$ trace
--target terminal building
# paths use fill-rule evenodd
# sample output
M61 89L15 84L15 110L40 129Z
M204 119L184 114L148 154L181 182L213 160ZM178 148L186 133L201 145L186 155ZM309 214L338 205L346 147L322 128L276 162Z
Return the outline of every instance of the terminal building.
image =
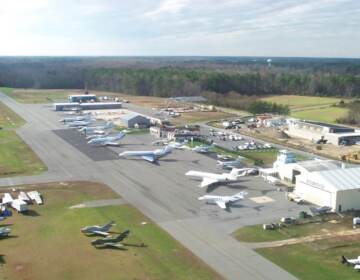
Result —
M289 128L287 132L288 135L295 137L307 139L311 141L316 142L320 140L325 140L329 143L336 145L353 145L360 141L360 131L356 131L354 128L324 123L311 121L306 121L294 120L289 123Z
M273 165L273 168L263 169L260 172L263 177L269 176L278 177L282 180L292 183L295 187L294 194L308 202L317 205L331 207L332 211L342 212L348 210L360 210L360 167L352 165L345 164L339 161L331 160L326 160L316 159L297 162L295 154L286 150L281 150L276 160Z

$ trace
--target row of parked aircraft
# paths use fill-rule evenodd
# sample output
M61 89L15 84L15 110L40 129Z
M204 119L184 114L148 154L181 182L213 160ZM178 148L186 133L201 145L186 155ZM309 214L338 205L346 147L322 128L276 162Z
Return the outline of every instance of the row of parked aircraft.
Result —
M61 122L68 123L69 127L79 127L79 131L90 137L88 143L92 145L101 146L111 145L112 146L118 146L120 141L126 136L127 131L123 131L114 136L102 136L106 130L113 128L113 124L109 122L101 126L88 126L86 123L91 121L91 117L87 116L78 116L61 119ZM203 188L214 184L236 182L241 177L252 174L255 170L251 168L244 168L240 169L237 167L241 166L241 159L230 160L227 158L223 158L219 157L217 164L224 169L231 170L229 173L224 173L220 174L196 171L189 171L184 175L203 179L202 180L199 187ZM164 148L146 151L124 151L118 155L122 158L140 158L152 163L169 154L175 149L189 149L195 152L203 154L209 153L216 144L207 145L203 144L192 148L186 147L186 141L182 143L173 142L164 140L153 142L154 145L164 145ZM221 209L226 209L232 204L243 199L248 194L244 191L230 196L223 196L205 195L198 198L200 200L204 200L208 203L217 204ZM72 123L75 125L70 126Z
M130 232L129 230L126 230L116 236L110 236L110 229L111 229L113 225L115 225L114 221L110 221L110 222L102 226L96 225L91 226L87 226L81 229L81 232L88 236L94 236L99 235L104 237L106 238L99 238L92 241L91 242L92 245L96 248L123 248L124 244L120 243L129 236Z

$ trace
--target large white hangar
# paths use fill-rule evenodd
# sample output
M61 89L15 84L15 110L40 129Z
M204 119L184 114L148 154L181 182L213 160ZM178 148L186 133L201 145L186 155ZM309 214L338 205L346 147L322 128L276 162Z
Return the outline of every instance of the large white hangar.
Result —
M331 207L333 211L340 212L355 209L360 209L360 167L355 167L351 168L342 168L310 172L303 174L296 175L296 185L294 193L308 202L321 206L327 206Z

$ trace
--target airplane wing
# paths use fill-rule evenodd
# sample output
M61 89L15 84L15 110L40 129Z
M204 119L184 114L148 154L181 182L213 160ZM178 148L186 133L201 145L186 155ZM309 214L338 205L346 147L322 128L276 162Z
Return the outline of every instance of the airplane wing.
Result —
M156 160L155 156L151 155L145 155L141 157L143 158L143 159L150 162L155 162L155 158Z
M124 247L124 245L120 243L105 243L102 245L110 247L120 248Z
M216 203L220 208L224 209L228 208L226 206L226 203L223 201L216 201Z
M105 142L104 145L111 146L119 146L119 143L117 142L112 142L108 141L110 142Z
M94 234L105 236L109 236L109 233L101 231L92 231L93 235Z
M218 182L218 180L209 178L203 178L202 183L201 181L200 187L203 188Z

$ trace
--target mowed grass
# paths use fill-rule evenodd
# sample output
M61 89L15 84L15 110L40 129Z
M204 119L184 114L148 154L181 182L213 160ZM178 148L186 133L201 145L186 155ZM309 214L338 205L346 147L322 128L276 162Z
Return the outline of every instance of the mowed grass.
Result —
M311 120L329 123L336 123L336 120L340 118L345 117L349 109L337 107L327 107L325 108L321 108L311 109L299 111L295 111L291 113L291 116L300 119Z
M30 148L27 144L23 142L21 138L12 130L0 130L0 177L7 177L21 175L31 175L38 174L48 169L37 156Z
M240 156L245 158L244 163L250 165L270 166L276 159L278 153L278 149L267 149L249 150L245 150L235 151L226 149L216 145L209 151L219 154L227 155L236 158ZM210 144L205 142L199 141L194 141L187 145L192 148L201 145L208 145Z
M48 90L26 89L0 88L0 91L4 93L21 103L50 103L60 101L67 101L68 95L71 94L80 94L80 91L74 90Z
M333 105L338 103L342 100L340 98L320 97L310 96L288 95L281 95L277 96L273 96L264 98L261 99L264 101L275 103L283 105L287 105L289 106L291 110L309 107L319 106L330 105L328 106Z
M320 221L314 220L308 223L300 224L288 225L279 229L271 230L263 230L262 225L256 225L246 226L239 229L235 231L232 235L238 240L244 242L265 242L283 240L291 238L296 238L322 234L338 232L352 229L352 221L350 217L345 217L347 218L339 219L337 223L329 222L334 220L330 219L327 221Z
M25 122L21 117L14 112L8 107L4 104L5 103L0 102L0 127L3 128L16 128L22 126Z
M320 280L334 280L343 279L352 280L359 279L359 273L351 266L344 265L340 263L341 256L344 255L350 258L357 258L360 251L360 243L359 236L352 236L350 237L342 237L323 240L314 242L292 245L270 248L263 248L255 250L260 254L300 279L307 280L311 280L315 279Z
M169 235L136 209L128 205L110 206L94 208L70 209L68 207L86 201L119 197L107 187L96 183L84 182L73 182L69 183L55 183L38 186L32 186L28 189L37 189L42 193L46 203L42 206L32 205L32 215L26 216L15 214L10 218L6 220L6 224L11 224L13 238L1 239L1 252L5 263L1 268L3 279L133 279L220 279L219 276ZM87 237L80 232L80 228L89 225L106 223L111 220L117 221L112 230L112 235L127 229L131 230L129 238L124 241L126 250L102 249L97 250L89 243L94 239L99 237ZM145 247L140 246L144 243Z

